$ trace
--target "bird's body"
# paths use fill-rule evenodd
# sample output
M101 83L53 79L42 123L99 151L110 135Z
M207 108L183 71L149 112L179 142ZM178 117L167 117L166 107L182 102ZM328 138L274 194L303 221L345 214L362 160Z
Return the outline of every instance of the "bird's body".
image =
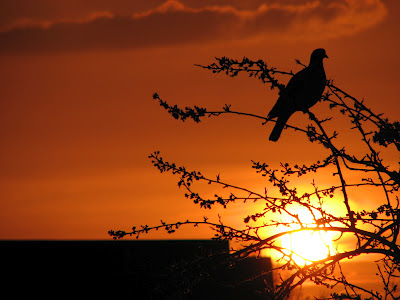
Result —
M323 65L323 58L328 58L324 49L317 49L312 52L309 65L305 68L294 75L289 82L284 90L280 92L280 96L268 115L268 119L278 118L269 138L269 140L274 141L278 140L282 131L291 115L297 111L301 111L305 112L320 100L326 85L326 77Z

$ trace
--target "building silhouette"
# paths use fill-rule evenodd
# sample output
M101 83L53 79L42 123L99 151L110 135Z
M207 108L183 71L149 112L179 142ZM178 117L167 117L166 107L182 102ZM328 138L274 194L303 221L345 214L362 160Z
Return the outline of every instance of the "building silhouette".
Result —
M39 297L43 299L57 299L61 297L70 297L75 299L112 297L112 299L268 299L268 295L264 290L266 285L273 286L271 263L270 258L247 258L235 264L221 263L223 254L229 251L229 241L193 240L176 240L138 241L119 240L115 241L0 241L1 272L3 279L0 284L4 294L8 293L17 297ZM265 273L251 281L243 280Z

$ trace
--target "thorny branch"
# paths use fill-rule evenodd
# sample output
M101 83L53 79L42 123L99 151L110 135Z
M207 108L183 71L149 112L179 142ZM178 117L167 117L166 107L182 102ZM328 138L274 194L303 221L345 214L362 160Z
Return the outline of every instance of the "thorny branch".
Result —
M215 178L208 177L197 171L189 171L184 167L165 161L157 150L149 156L154 166L162 172L171 172L179 177L178 186L186 190L185 196L203 209L211 209L215 204L227 208L232 203L240 201L244 203L258 201L264 203L263 210L243 217L243 227L237 228L223 224L220 217L219 222L210 222L207 217L200 221L189 221L170 223L161 221L161 225L153 226L143 225L139 228L133 227L132 231L109 231L110 235L115 238L135 235L136 238L153 230L164 229L171 234L182 226L196 226L203 225L211 227L215 232L213 239L243 242L241 249L233 249L226 256L227 260L234 261L253 254L259 254L264 250L276 251L278 258L274 269L280 279L273 288L266 288L275 299L285 299L293 289L307 281L330 288L342 286L342 293L332 292L330 299L399 299L396 282L400 275L400 248L398 241L400 226L399 192L400 182L400 172L385 163L378 148L393 145L400 151L400 122L391 122L381 114L376 114L362 102L333 84L333 80L329 80L327 84L328 90L323 96L321 101L328 104L330 109L347 117L351 128L357 132L366 150L362 157L349 153L344 146L337 146L339 134L328 125L336 119L319 120L313 113L308 112L309 119L314 123L305 128L289 125L285 127L305 134L310 142L319 144L329 151L328 156L309 165L301 164L292 166L283 162L278 169L269 167L266 163L252 161L252 167L257 173L266 178L269 187L276 190L275 195L267 189L262 193L223 181L218 174ZM338 244L346 238L353 236L356 241L351 248L332 252L325 258L302 265L296 263L294 251L280 246L280 239L285 236L305 231L318 232L336 232L339 236L334 242ZM208 66L195 65L216 73L223 73L231 77L235 77L244 72L281 92L286 88L275 76L292 76L293 72L285 72L269 66L261 60L254 61L245 57L241 61L223 57ZM378 262L378 274L384 286L383 294L358 285L348 281L340 265L341 261L370 253L379 254L381 258ZM176 119L184 120L191 119L198 123L205 117L216 117L226 114L234 114L259 119L264 124L273 121L264 116L252 113L236 111L226 104L221 110L212 110L195 106L182 109L176 105L172 106L162 99L157 93L152 97ZM312 191L301 194L291 182L293 176L298 177L324 171L329 171L339 178L338 184L320 189L315 182L311 183ZM348 191L352 189L360 189L365 187L381 189L384 196L376 200L377 209L358 211L352 208L352 198ZM343 204L347 213L343 216L326 206L325 201L334 197L337 190L341 190ZM212 197L203 195L194 188L197 182L203 182L222 188L223 192ZM346 177L349 171L362 175L361 181L351 183ZM299 207L304 208L313 219L305 221L297 212ZM269 233L267 237L260 235L260 231L267 229ZM284 278L279 274L283 271L289 272L290 276ZM276 226L278 232L268 229ZM300 61L296 60L298 64L304 66Z

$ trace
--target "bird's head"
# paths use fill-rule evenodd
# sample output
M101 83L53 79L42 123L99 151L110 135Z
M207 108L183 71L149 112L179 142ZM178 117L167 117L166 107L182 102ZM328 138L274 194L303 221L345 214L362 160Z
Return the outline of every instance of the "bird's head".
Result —
M322 62L324 58L328 58L328 57L325 50L321 48L314 50L311 55L310 61L310 65L311 64L315 62Z

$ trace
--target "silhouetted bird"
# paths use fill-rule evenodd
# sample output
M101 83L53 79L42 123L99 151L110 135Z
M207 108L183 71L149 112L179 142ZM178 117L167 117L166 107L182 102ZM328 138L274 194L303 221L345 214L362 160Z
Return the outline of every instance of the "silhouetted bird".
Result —
M274 141L278 140L286 123L292 114L297 111L301 111L305 112L320 100L326 84L326 77L323 65L323 59L328 57L324 49L317 49L312 52L309 65L305 68L294 75L287 84L286 88L279 93L280 95L276 103L269 113L267 118L271 119L277 117L277 121L270 135L269 140Z

